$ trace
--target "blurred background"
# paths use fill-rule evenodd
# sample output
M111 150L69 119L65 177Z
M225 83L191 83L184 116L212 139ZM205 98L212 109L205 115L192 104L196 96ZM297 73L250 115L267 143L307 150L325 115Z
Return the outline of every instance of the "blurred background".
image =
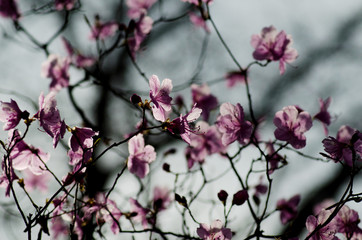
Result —
M265 118L261 131L262 140L274 139L273 133L275 129L272 120L276 112L289 105L297 105L313 115L319 111L319 98L332 97L330 111L333 115L333 122L329 128L329 135L335 136L341 125L347 125L362 131L362 66L362 2L352 0L331 2L327 0L316 1L276 0L245 1L231 0L225 1L215 0L210 6L210 13L223 38L241 65L245 67L253 61L250 41L252 34L259 34L263 27L273 25L278 31L283 30L294 38L293 46L299 53L298 59L287 67L286 73L280 76L277 62L270 63L267 67L252 66L249 73L250 87L256 116ZM211 25L209 34L192 24L187 15L175 21L157 21L162 17L167 19L182 15L190 9L190 5L179 0L159 0L147 13L156 22L136 58L137 65L147 78L156 73L160 79L171 78L175 87L171 97L182 96L188 108L192 103L189 85L191 81L198 84L208 81L212 93L218 98L219 104L225 102L240 103L248 113L245 85L241 84L228 88L224 79L225 74L238 69L224 48ZM124 48L116 48L104 61L98 79L89 79L74 90L74 98L85 117L75 108L66 89L61 90L57 96L58 106L62 117L69 126L94 126L101 133L104 140L95 151L99 153L107 146L104 142L113 142L121 140L125 134L131 133L140 119L139 113L126 101L132 93L137 93L144 99L148 98L149 85L132 62ZM49 80L40 77L41 64L48 58L22 31L16 31L11 20L0 18L0 99L7 102L11 98L17 101L21 109L26 109L32 114L36 114L38 98L41 92L48 93ZM347 185L348 174L342 171L340 165L307 159L291 151L286 150L281 153L288 155L288 165L273 175L274 182L270 205L272 209L279 199L301 194L300 216L296 220L292 231L303 236L306 217L311 214L314 205L328 198L337 200ZM120 179L115 192L111 195L123 212L129 209L128 199L138 193L141 186L147 186L138 199L145 202L151 200L153 187L161 185L172 189L175 179L173 175L162 171L162 164L167 163L178 172L185 172L187 168L184 152L186 143L164 134L148 137L147 142L155 147L158 155L157 160L152 164L150 177L140 183L137 178L128 173ZM115 20L128 26L127 7L124 1L88 1L83 1L80 9L71 13L66 27L60 36L65 37L84 54L97 56L97 47L94 41L89 40L90 28L85 19L93 23L96 15L105 21ZM62 25L67 15L63 12L40 10L37 15L31 10L50 2L35 0L25 1L19 0L18 4L23 16L19 21L25 29L41 43L47 42ZM218 218L223 220L223 207L216 203L216 193L224 188L231 195L241 189L234 175L227 174L207 187L191 208L198 221L208 223ZM124 144L106 154L92 169L87 180L94 192L109 189L128 156L127 144ZM66 155L68 134L61 145L55 150L51 147L49 135L39 133L37 122L31 129L27 142L51 154L50 167L58 176L63 176L69 171L68 160ZM0 239L25 239L21 219L10 199L4 197L4 189L0 189ZM233 209L228 227L237 232L237 240L249 231L252 222L246 206ZM313 127L307 134L307 146L301 152L318 158L323 150L321 141L325 138L321 124L315 122ZM172 232L180 230L180 207L173 206L163 214L159 224ZM207 176L216 176L229 168L226 160L219 156L214 155L205 160L204 169ZM254 148L243 152L237 166L243 177L248 172L251 160L258 156ZM265 222L264 229L270 234L282 233L286 227L279 222L279 214L275 213ZM186 183L178 190L184 195L190 189L194 191L202 180L199 175L193 174L190 178L180 177ZM62 56L67 56L60 37L49 44L49 52ZM82 70L71 68L70 83L75 84L84 77ZM362 206L349 202L350 207L362 214ZM355 192L361 192L362 188L359 177L355 182ZM39 193L34 199L44 201L48 194ZM210 124L217 118L218 109L211 113ZM51 181L49 185L50 192L54 192L58 186ZM164 156L171 147L177 150L175 154ZM233 154L238 146L232 145L228 151ZM186 216L191 228L198 227ZM1 140L5 140L7 136L5 132L0 132ZM109 47L112 43L111 39L102 43ZM256 176L251 182L258 183L260 178ZM119 239L109 232L109 239ZM124 239L131 239L131 235L124 235ZM137 235L136 239L142 239L143 235Z

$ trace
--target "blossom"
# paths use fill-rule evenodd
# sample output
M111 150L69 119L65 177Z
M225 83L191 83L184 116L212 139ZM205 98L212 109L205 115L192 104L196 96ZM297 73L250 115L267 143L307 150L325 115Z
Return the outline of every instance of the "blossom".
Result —
M119 28L119 24L116 22L115 21L103 22L99 20L99 17L96 17L95 24L92 28L91 30L90 39L93 40L104 40L109 37L113 36Z
M355 210L351 209L347 206L345 204L339 211L336 217L335 218L335 222L337 229L338 232L346 234L346 236L352 236L355 231L356 233L359 229L358 225L360 221L358 214Z
M49 172L43 171L44 172L40 175L36 175L32 173L32 172L28 170L24 170L24 175L25 173L24 180L25 188L27 191L31 191L35 189L36 188L40 190L41 192L46 193L48 189L48 184L51 178L51 176Z
M235 205L239 206L245 203L245 201L247 201L249 197L249 195L247 191L248 190L241 190L237 192L233 195L233 197L232 204Z
M163 122L166 121L167 116L168 114L171 110L171 102L172 98L169 95L172 90L173 86L172 84L172 80L168 79L164 79L161 85L157 76L153 74L149 80L150 90L150 97L153 104L152 108L152 112L155 119Z
M300 195L296 195L289 199L290 200L280 199L277 203L277 210L281 211L280 216L281 222L284 224L286 224L291 221L295 219L297 215L297 207L300 201Z
M12 129L16 127L22 118L27 119L25 118L29 115L28 114L25 110L24 112L20 110L17 104L14 100L11 99L11 102L4 102L0 101L1 105L0 112L0 121L5 123L3 130L7 131Z
M210 31L209 27L208 27L206 22L203 17L196 14L192 12L190 12L189 15L190 20L194 25L194 26L203 28L208 34Z
M154 189L153 194L153 204L154 208L156 211L160 211L164 210L169 206L171 202L170 193L169 189L165 187L160 187L156 186Z
M131 206L131 212L136 213L136 216L133 217L134 220L142 223L142 226L146 229L148 226L147 215L150 211L151 210L142 207L138 201L132 198L129 199Z
M15 180L19 179L15 172L12 166L6 166L7 168L6 170L4 162L2 162L2 169L3 171L1 175L0 176L0 188L6 188L5 192L5 196L8 197L10 196L10 191L11 189L10 182L12 182ZM7 177L6 171L8 171L8 175ZM4 156L3 161L4 161L6 161Z
M204 240L230 240L232 237L232 233L230 229L228 228L224 228L222 223L220 220L216 220L212 222L211 226L207 225L208 224L201 223L199 228L197 228L197 232L198 236Z
M211 110L217 107L218 103L218 102L217 98L213 95L211 93L210 89L206 83L205 83L200 86L195 84L191 84L191 89L193 102L197 104L198 108L202 109L202 116L205 121L207 121Z
M141 44L149 33L151 32L153 24L153 20L149 16L141 15L141 16L137 22L134 22L133 37L130 37L127 39L128 45L132 58L135 59L136 53L140 48Z
M128 148L130 155L128 159L127 166L130 172L136 175L140 178L144 178L148 173L149 171L149 164L155 160L156 158L156 153L152 145L146 145L145 147L144 139L142 134L138 134L130 139L128 143Z
M223 103L220 108L220 116L217 118L216 125L218 129L222 134L222 143L226 146L237 140L241 144L245 144L250 138L252 131L252 124L248 121L244 121L244 114L242 106L238 102L236 106L230 103Z
M93 137L98 135L98 132L93 131L91 128L80 128L76 127L71 130L72 135L69 141L70 150L68 151L68 155L70 158L70 164L72 165L76 165L84 163L86 163L91 159L93 151Z
M42 65L41 76L45 78L51 78L52 80L50 84L50 91L58 91L63 88L69 86L69 75L68 71L70 64L70 59L68 58L64 58L51 54L46 61L42 63Z
M14 20L17 20L20 16L19 10L18 9L17 4L15 0L0 0L0 15L6 18L10 18Z
M336 138L330 136L322 141L325 150L330 156L334 161L343 161L349 166L353 166L353 154L351 149L352 145L356 153L357 160L361 159L362 155L362 137L360 133L354 129L348 126L342 125L339 130ZM357 138L352 144L352 139L355 134Z
M329 96L326 100L320 99L319 98L320 110L313 118L319 120L323 125L324 130L326 137L328 134L328 130L327 126L329 126L331 122L331 116L329 112L328 111L329 106L331 102L331 98Z
M298 110L296 106L288 106L279 111L276 113L273 122L277 128L274 132L275 138L282 141L286 141L291 144L294 148L299 149L305 147L306 143L306 138L303 134L307 131L312 127L312 121L311 116L306 111Z
M77 67L81 68L85 67L89 67L93 65L96 61L96 59L92 57L82 55L82 54L75 50L68 40L66 38L62 37L62 40L69 57L71 59L72 63L76 65Z
M226 81L227 85L229 88L233 87L237 82L244 83L246 82L246 72L238 71L234 71L232 72L228 72L225 76Z
M53 138L53 146L55 149L60 139L63 138L66 130L66 125L64 121L65 120L61 121L59 110L57 108L57 104L55 99L56 93L51 91L45 98L42 92L39 98L39 112L34 116L40 120L40 126L44 129L47 134Z
M189 144L191 144L191 133L194 133L189 124L197 120L200 116L202 112L202 110L201 109L196 107L196 103L194 105L190 111L190 112L183 116L182 114L177 118L173 119L171 122L167 122L166 125L167 130L173 134L179 134L184 141Z
M127 12L127 14L130 18L135 19L139 18L142 15L146 15L147 11L157 0L127 0L126 3L126 4L129 9Z
M279 61L279 66L280 74L283 74L285 71L285 67L286 63L291 63L297 58L298 54L296 50L291 47L292 43L292 36L288 35L283 31L277 33L277 30L272 26L263 28L261 34L257 34L253 35L251 41L251 45L256 49L253 53L253 57L257 60Z
M74 6L76 0L55 0L55 4L56 10L60 11L64 9L68 10L68 11L72 9Z
M9 157L12 163L12 167L17 170L23 170L27 169L31 171L34 175L39 175L43 174L45 168L44 164L48 161L50 157L49 154L45 153L41 150L33 147L26 144L25 141L21 140L19 132L16 130L10 130L9 133L9 146L12 147L12 151L10 153Z
M278 167L279 163L282 162L282 163L285 162L285 158L282 157L282 156L275 152L274 146L273 146L272 142L267 142L266 145L266 149L268 153L267 155L267 159L269 167L269 174L273 173Z
M314 234L310 239L313 240L335 240L339 239L335 237L336 230L336 226L333 220L325 226L323 227ZM306 223L306 227L310 235L311 232L312 233L317 226L322 224L327 220L331 213L331 210L322 210L319 214L317 218L316 217L312 215L308 217Z

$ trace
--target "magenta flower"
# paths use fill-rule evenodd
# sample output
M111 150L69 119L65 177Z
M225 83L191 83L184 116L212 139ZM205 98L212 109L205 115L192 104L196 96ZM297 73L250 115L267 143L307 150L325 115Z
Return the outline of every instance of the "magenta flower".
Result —
M0 14L2 17L9 18L16 20L20 17L20 14L18 9L17 4L15 0L0 0Z
M295 219L297 215L297 207L300 201L300 195L296 195L292 197L292 198L288 200L282 199L277 202L277 210L281 211L280 216L281 221L284 225L291 221Z
M86 163L91 159L93 151L93 137L98 135L98 132L93 131L91 128L80 128L76 127L71 130L72 135L69 141L70 150L68 151L68 155L70 158L70 164L73 165L77 165L81 164Z
M312 118L319 120L323 125L324 131L326 136L328 136L328 130L327 126L329 126L331 122L331 116L329 112L328 111L329 106L331 102L331 98L329 96L327 99L323 100L324 99L319 99L320 107L320 111Z
M133 217L134 220L138 222L141 222L144 229L145 227L145 230L148 226L147 215L150 211L151 210L142 207L138 201L132 198L129 199L131 206L131 212L136 214L137 215Z
M190 20L193 25L197 27L203 28L208 34L210 31L209 27L208 27L206 22L203 17L192 12L190 12L189 15Z
M232 237L232 233L230 229L228 228L224 228L222 223L220 220L216 220L212 222L211 226L201 223L199 228L197 228L197 232L198 236L204 240L230 240Z
M336 231L336 226L333 219L331 222L316 232L310 239L313 240L339 240L337 239L339 238L335 237ZM306 227L310 235L311 232L312 233L317 226L322 224L327 220L331 213L331 210L322 210L318 216L318 218L312 215L308 217L306 223Z
M358 225L360 222L360 220L357 212L354 210L345 205L339 211L336 217L335 218L335 222L337 229L338 232L343 233L347 236L352 236L353 234L354 233L359 231L359 229Z
M85 56L79 53L78 51L74 50L73 46L70 43L66 38L62 37L62 40L69 57L71 59L72 63L76 65L79 68L89 67L93 65L96 61L96 59L92 57Z
M162 188L157 186L154 188L153 195L153 204L155 211L159 212L168 208L171 202L170 191L168 188L164 187L162 187Z
M130 139L128 143L128 148L130 155L127 162L127 166L130 172L136 175L140 178L143 178L148 174L149 170L149 164L155 160L156 158L156 153L152 145L146 145L145 147L144 139L142 134L138 134Z
M298 57L298 53L295 49L291 47L292 43L292 39L290 35L286 35L284 31L277 33L277 30L272 26L263 28L261 34L257 35L253 35L251 40L251 44L255 49L253 56L256 60L279 61L279 66L280 74L283 74L285 71L285 67L286 63L290 63L294 61Z
M218 129L222 134L222 143L227 146L237 140L241 144L246 144L249 140L251 136L252 130L252 124L248 121L244 121L244 114L242 106L238 102L236 106L230 103L223 103L220 108L220 116L217 118L216 125Z
M209 117L210 111L218 106L218 102L217 98L213 95L212 95L210 90L207 84L205 83L200 86L195 84L191 84L192 97L194 104L197 104L198 108L202 109L202 116L205 121L207 121Z
M68 11L72 9L73 9L74 5L76 0L55 0L55 4L56 10L60 11L64 9L68 10Z
M243 84L245 84L246 81L245 76L246 75L245 72L238 71L234 71L232 72L228 72L225 76L226 82L228 87L230 88L234 86L239 82Z
M325 138L322 142L325 150L335 162L339 161L343 161L349 166L353 166L353 156L352 151L350 148L352 145L356 153L357 160L361 159L362 155L362 135L354 129L348 126L344 125L340 127L340 128L337 134L337 138L331 137ZM351 142L352 138L356 133L357 139L353 143Z
M11 152L9 157L12 162L12 167L17 170L23 170L27 169L31 171L34 175L42 175L45 169L44 163L48 161L50 157L49 154L45 153L39 149L33 147L28 145L22 140L20 140L20 136L17 130L10 130L9 133L9 145L13 148Z
M172 80L168 79L164 79L161 85L157 76L153 74L149 80L150 90L150 97L153 104L152 109L153 116L154 116L156 120L160 121L165 122L169 113L171 110L171 102L172 98L169 95L172 90L173 86L172 84Z
M140 49L141 44L149 33L151 32L153 24L153 20L149 16L141 15L141 16L137 22L135 22L134 29L134 33L133 37L129 37L127 41L128 41L128 46L132 57L134 60L136 56L136 52Z
M306 143L306 138L303 134L307 131L312 127L312 121L311 116L307 112L300 110L300 111L294 106L288 106L279 111L276 113L274 119L274 123L277 128L274 132L275 138L282 141L286 141L291 144L294 148L299 149L305 147Z
M129 9L127 12L127 14L130 18L135 19L139 18L143 15L146 15L148 10L157 0L127 0L126 5L127 5Z
M181 113L180 117L174 119L166 124L167 130L173 134L179 134L184 141L189 144L191 144L191 137L190 139L191 133L195 132L196 131L192 130L189 124L197 120L200 116L202 112L202 110L201 109L196 107L196 103L192 108L189 113L187 113L184 117Z
M190 141L191 139L190 146L186 149L186 153L188 164L189 170L193 166L195 162L203 163L206 157L215 153L224 152L226 151L226 146L223 145L221 141L221 133L217 130L216 126L209 126L209 124L203 121L199 121L196 126L200 133L190 135Z
M26 111L21 111L15 101L11 99L11 102L4 102L0 101L1 105L0 112L0 121L5 123L3 130L7 131L12 129L16 127L19 123L22 118L25 119L28 117L29 113Z
M46 193L48 189L48 184L51 178L51 176L49 172L43 171L43 174L39 175L36 175L32 173L32 172L28 170L24 170L24 175L25 173L24 179L25 189L30 192L36 189L40 190L42 193Z
M42 92L39 98L39 111L34 117L39 119L40 125L44 129L46 133L53 138L53 146L55 149L58 144L59 140L63 138L66 130L66 125L64 121L65 120L61 121L59 110L57 109L57 105L55 97L56 93L51 91L45 98Z
M70 64L70 59L68 58L62 58L53 54L51 54L48 58L42 65L41 76L45 78L51 78L52 80L50 84L50 91L58 91L63 88L69 86L69 75L68 71Z
M104 40L112 36L117 32L119 28L119 24L117 22L113 21L106 22L104 23L101 21L100 21L98 17L96 17L95 24L92 28L91 30L90 39L93 40Z

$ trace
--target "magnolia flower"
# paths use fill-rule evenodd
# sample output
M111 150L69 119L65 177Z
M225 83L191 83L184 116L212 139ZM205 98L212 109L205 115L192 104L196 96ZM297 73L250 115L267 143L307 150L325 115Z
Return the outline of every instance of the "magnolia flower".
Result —
M48 189L48 184L51 178L51 174L49 172L43 171L44 172L40 175L36 175L32 173L32 172L28 170L24 170L24 175L25 173L24 180L25 188L27 191L31 191L37 188L38 189L43 193L46 193Z
M142 207L138 201L132 198L130 198L131 210L132 213L136 213L136 216L133 217L134 220L138 222L141 222L143 227L146 229L148 226L147 215L150 211L151 210Z
M319 99L320 107L320 111L312 118L319 120L323 125L324 130L326 137L328 134L328 130L327 126L329 126L331 122L331 116L329 112L328 111L329 106L331 102L331 98L329 96L327 99L323 100L324 99Z
M274 146L273 146L272 142L267 142L266 144L266 148L268 155L267 153L267 157L269 168L269 172L267 173L271 174L277 169L280 162L285 162L285 160L282 156L275 152Z
M68 151L68 155L70 158L70 164L73 165L78 165L84 163L86 163L91 159L93 151L93 137L98 135L98 132L93 131L91 128L81 128L75 127L75 128L71 130L72 135L69 141L70 150Z
M207 121L209 117L210 111L218 106L218 102L217 98L213 95L211 93L210 89L206 83L205 83L200 86L195 84L191 84L191 89L192 97L194 104L197 104L198 108L202 109L202 116L205 121Z
M51 78L52 80L50 84L50 91L58 91L63 88L69 86L69 75L68 71L70 64L70 59L68 58L62 58L53 54L51 54L48 58L42 65L41 76L45 78Z
M297 207L300 201L300 195L295 195L290 199L288 200L282 199L277 202L277 210L281 211L280 212L280 217L281 221L284 225L291 221L295 219L297 215Z
M218 129L222 134L222 143L226 146L237 140L241 144L246 144L250 138L252 131L252 124L248 121L244 121L244 114L242 106L238 103L235 107L232 103L223 103L220 108L220 116L217 118L216 125Z
M134 33L133 37L130 37L127 39L128 45L132 58L135 59L136 53L140 48L141 44L149 33L151 32L153 24L153 20L149 16L141 15L141 16L137 22L135 22L134 29Z
M126 3L126 4L129 9L127 12L127 14L130 18L135 19L139 18L142 15L146 15L148 10L157 0L127 0Z
M280 74L283 74L285 71L285 67L286 63L290 63L294 61L298 57L298 53L295 49L291 47L292 43L292 36L288 35L283 31L277 33L277 30L272 26L263 28L261 34L257 35L253 35L251 41L251 45L256 49L253 53L253 57L257 60L279 61L279 66Z
M72 63L76 65L77 67L81 68L85 67L89 67L93 65L96 61L96 59L92 57L85 56L81 54L77 51L75 51L73 47L70 43L66 38L62 37L62 40L69 57L71 59Z
M17 4L15 0L1 0L0 3L0 14L1 16L6 18L10 18L14 20L17 20L20 16L19 10L18 9Z
M154 188L153 195L153 204L155 211L161 211L167 209L171 202L170 194L170 190L168 188L164 187L162 188L157 186Z
M14 182L12 181L19 179L17 175L15 173L13 167L7 166L8 169L6 170L5 168L5 164L2 164L2 173L0 176L0 188L6 188L5 191L5 196L8 197L10 196L10 192L11 188L10 186L10 182ZM7 176L6 171L9 173L9 177ZM5 161L5 159L2 160Z
M148 174L149 170L149 164L155 160L156 158L156 153L152 145L146 145L145 147L144 139L142 134L138 134L130 139L128 143L128 147L130 155L127 162L127 165L130 172L136 175L140 178L143 178Z
M21 111L15 101L11 99L11 102L4 102L0 101L1 105L0 112L0 121L5 123L3 130L7 131L12 129L16 127L19 123L22 118L26 119L28 116L28 112L26 111Z
M150 97L153 104L152 109L153 116L154 116L156 120L164 122L166 121L168 115L171 110L171 102L172 98L169 95L172 90L173 86L172 85L172 80L168 79L164 79L161 85L157 76L153 74L149 80L150 90Z
M91 30L90 39L93 40L104 40L109 37L113 36L119 28L119 24L117 22L113 21L106 22L104 23L100 21L98 17L96 17L95 24L92 28Z
M228 228L224 228L222 222L219 220L215 220L210 226L206 224L201 223L199 228L197 228L197 232L198 236L204 240L230 240L232 237L232 233L230 229Z
M44 129L47 134L53 138L53 146L55 149L58 144L59 140L63 138L66 130L66 125L64 121L65 120L61 121L60 115L56 105L57 105L55 98L56 94L55 92L50 92L45 98L42 92L39 98L39 109L38 113L34 117L39 118L40 126Z
M76 0L55 0L55 4L56 10L60 11L64 9L68 10L68 11L72 9L74 6Z
M294 148L299 149L305 147L306 143L306 138L303 134L307 131L312 127L312 120L310 115L306 112L298 109L294 106L288 106L279 111L276 113L274 119L274 123L277 128L274 132L275 138L282 141L286 141L291 144Z
M354 233L359 231L359 229L358 225L360 221L358 213L354 210L349 208L348 206L344 205L339 211L336 217L335 218L335 222L337 229L338 232L346 234L348 236L352 236L353 234Z
M335 237L336 230L336 226L334 221L332 220L330 223L323 227L314 234L310 239L313 240L336 240L339 238ZM331 210L322 210L319 214L317 218L316 217L312 215L308 217L306 223L306 227L310 235L311 232L312 233L317 226L322 224L327 220L331 213Z

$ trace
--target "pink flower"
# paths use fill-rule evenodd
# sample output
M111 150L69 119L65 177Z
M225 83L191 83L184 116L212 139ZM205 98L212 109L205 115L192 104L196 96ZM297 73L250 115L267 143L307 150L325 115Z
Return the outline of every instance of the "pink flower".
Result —
M68 55L74 65L75 63L75 65L80 68L93 66L96 61L96 59L92 57L85 56L74 50L72 45L70 43L66 38L62 37L62 40L68 54Z
M331 222L316 232L310 239L313 240L338 240L338 239L335 235L336 231L336 227L334 221L332 220ZM312 215L308 217L306 223L306 227L309 233L312 233L317 226L322 224L327 220L331 213L331 210L322 210L318 216L318 218Z
M53 138L53 146L55 149L57 145L59 140L63 138L66 130L66 125L64 121L65 120L61 121L60 115L56 105L57 105L55 98L56 94L55 92L50 92L45 98L42 92L39 98L39 111L34 117L38 118L40 122L40 126L44 129L46 133Z
M164 79L161 85L157 76L153 74L149 80L150 90L150 97L153 104L152 109L153 116L154 116L156 120L164 122L166 121L168 115L171 110L171 102L172 98L169 95L172 90L173 86L172 85L172 80L168 79Z
M153 205L156 212L158 212L167 209L171 202L170 194L170 190L168 188L164 187L162 188L157 186L154 188L153 195Z
M277 153L275 153L275 150L273 145L272 142L268 142L266 143L266 147L267 153L268 151L267 157L269 168L269 174L271 174L277 169L280 162L285 163L285 158L284 158L280 155Z
M68 151L68 155L70 158L70 164L72 165L76 165L86 163L91 159L93 151L93 137L98 135L98 132L93 131L91 128L80 128L76 127L72 129L72 135L69 141L70 150Z
M53 54L51 54L48 58L42 65L41 76L45 78L51 78L52 80L50 84L50 91L58 91L63 88L69 86L69 75L68 71L70 63L70 59L68 58L62 58Z
M232 72L228 72L225 76L226 81L227 79L227 87L231 88L231 87L235 86L237 82L239 82L245 84L246 80L245 79L245 72L238 71L234 71Z
M45 153L39 149L33 147L28 145L22 140L20 140L20 136L17 130L10 130L9 133L9 145L13 148L10 154L10 159L12 163L12 167L17 170L23 170L27 169L31 171L34 175L39 175L43 174L45 168L44 164L48 161L50 157L49 154Z
M190 20L194 25L194 26L203 28L208 34L210 31L209 27L208 27L206 22L203 18L203 17L196 14L192 12L190 12L189 15Z
M362 135L358 131L348 126L344 125L340 127L340 128L337 134L337 138L332 137L330 136L322 141L325 150L335 162L339 161L343 161L349 166L353 166L353 156L352 152L350 148L352 145L356 152L356 156L357 160L360 160L362 156ZM357 138L352 144L352 137L356 134Z
M60 11L64 9L68 10L68 11L72 9L74 6L76 0L55 0L55 4L56 10Z
M25 119L28 117L29 113L26 111L21 111L15 101L11 99L11 102L4 102L0 101L1 105L0 112L0 121L5 123L3 130L7 131L12 129L16 127L19 123L22 118Z
M141 15L141 16L137 22L135 22L134 26L133 37L129 37L127 41L128 41L128 46L131 53L132 58L135 59L136 53L140 48L141 44L149 33L151 32L153 24L153 20L149 16Z
M329 126L331 122L331 116L329 112L328 111L329 106L331 102L331 98L329 96L327 99L323 100L324 99L319 99L320 107L320 111L312 118L319 120L323 125L324 131L326 136L328 136L328 130L327 126Z
M279 111L276 113L274 119L274 123L277 128L274 132L275 138L282 141L286 141L291 144L294 148L299 149L305 147L306 143L306 138L303 134L307 131L312 127L312 121L311 116L307 112L300 110L300 111L294 106L288 106Z
M19 10L18 9L17 4L15 0L0 0L0 15L6 18L10 18L14 20L17 20L20 16Z
M134 220L138 222L141 222L144 229L145 227L145 230L148 226L147 215L150 211L151 210L142 207L138 201L132 198L130 198L131 210L132 213L136 213L136 216L133 217Z
M223 103L220 108L220 116L217 118L216 125L218 129L222 134L222 143L226 146L237 140L241 144L246 144L250 138L252 131L252 124L248 121L244 121L244 114L242 106L238 102L236 106L230 103Z
M99 17L96 17L95 24L91 30L90 40L104 40L109 37L113 36L119 28L119 24L117 22L113 21L106 22L104 23L99 20Z
M215 220L211 225L211 226L202 223L198 229L197 227L197 232L198 236L204 240L230 240L232 237L232 233L230 229L228 228L224 228L222 222L219 220Z
M19 179L17 175L15 173L13 167L9 166L8 165L6 170L5 167L5 166L4 162L2 164L2 169L3 171L1 175L0 176L0 188L6 188L5 192L5 196L8 197L10 196L10 192L11 188L10 186L10 182L14 182L12 181ZM6 171L8 171L9 177L7 176ZM3 161L4 161L7 161L4 159L3 157Z
M191 84L192 98L194 103L197 104L198 108L202 109L202 116L205 121L207 121L211 110L217 107L218 103L218 102L217 98L213 95L212 95L210 90L207 84L205 83L200 86L195 84Z
M36 188L40 190L41 192L46 193L48 189L48 184L51 178L51 176L49 172L43 171L43 174L39 175L36 175L32 173L32 172L28 170L24 170L24 175L25 173L24 180L25 188L27 191L31 191L35 189Z
M126 5L127 5L129 9L127 12L127 14L130 18L135 19L139 18L141 15L145 15L147 14L147 10L158 0L127 0Z
M339 211L336 217L335 218L335 222L337 229L338 232L343 233L347 236L352 236L354 232L358 232L359 230L358 223L359 225L360 220L357 212L354 210L345 205Z
M297 207L300 201L300 195L296 195L292 197L292 198L288 200L282 199L277 202L277 210L281 211L280 216L281 221L284 225L291 221L295 219L297 215Z
M191 144L191 138L190 140L191 133L194 133L189 124L197 120L200 116L202 112L202 110L201 109L196 107L196 103L192 108L189 113L187 113L184 117L181 113L180 117L174 119L170 122L167 122L166 126L168 131L169 131L173 134L179 134L184 141L189 144Z
M283 74L285 71L285 67L286 63L291 63L297 58L298 54L296 50L291 47L292 43L292 39L290 35L286 35L284 31L277 33L276 29L272 26L268 27L264 27L260 35L253 35L251 41L251 45L256 49L253 53L253 57L257 60L279 61L279 66L280 74Z
M144 139L142 134L138 134L130 139L128 143L128 147L130 155L128 159L127 165L130 172L136 175L140 178L144 178L148 173L149 171L149 164L155 160L156 158L156 153L152 145L146 145L145 147Z

